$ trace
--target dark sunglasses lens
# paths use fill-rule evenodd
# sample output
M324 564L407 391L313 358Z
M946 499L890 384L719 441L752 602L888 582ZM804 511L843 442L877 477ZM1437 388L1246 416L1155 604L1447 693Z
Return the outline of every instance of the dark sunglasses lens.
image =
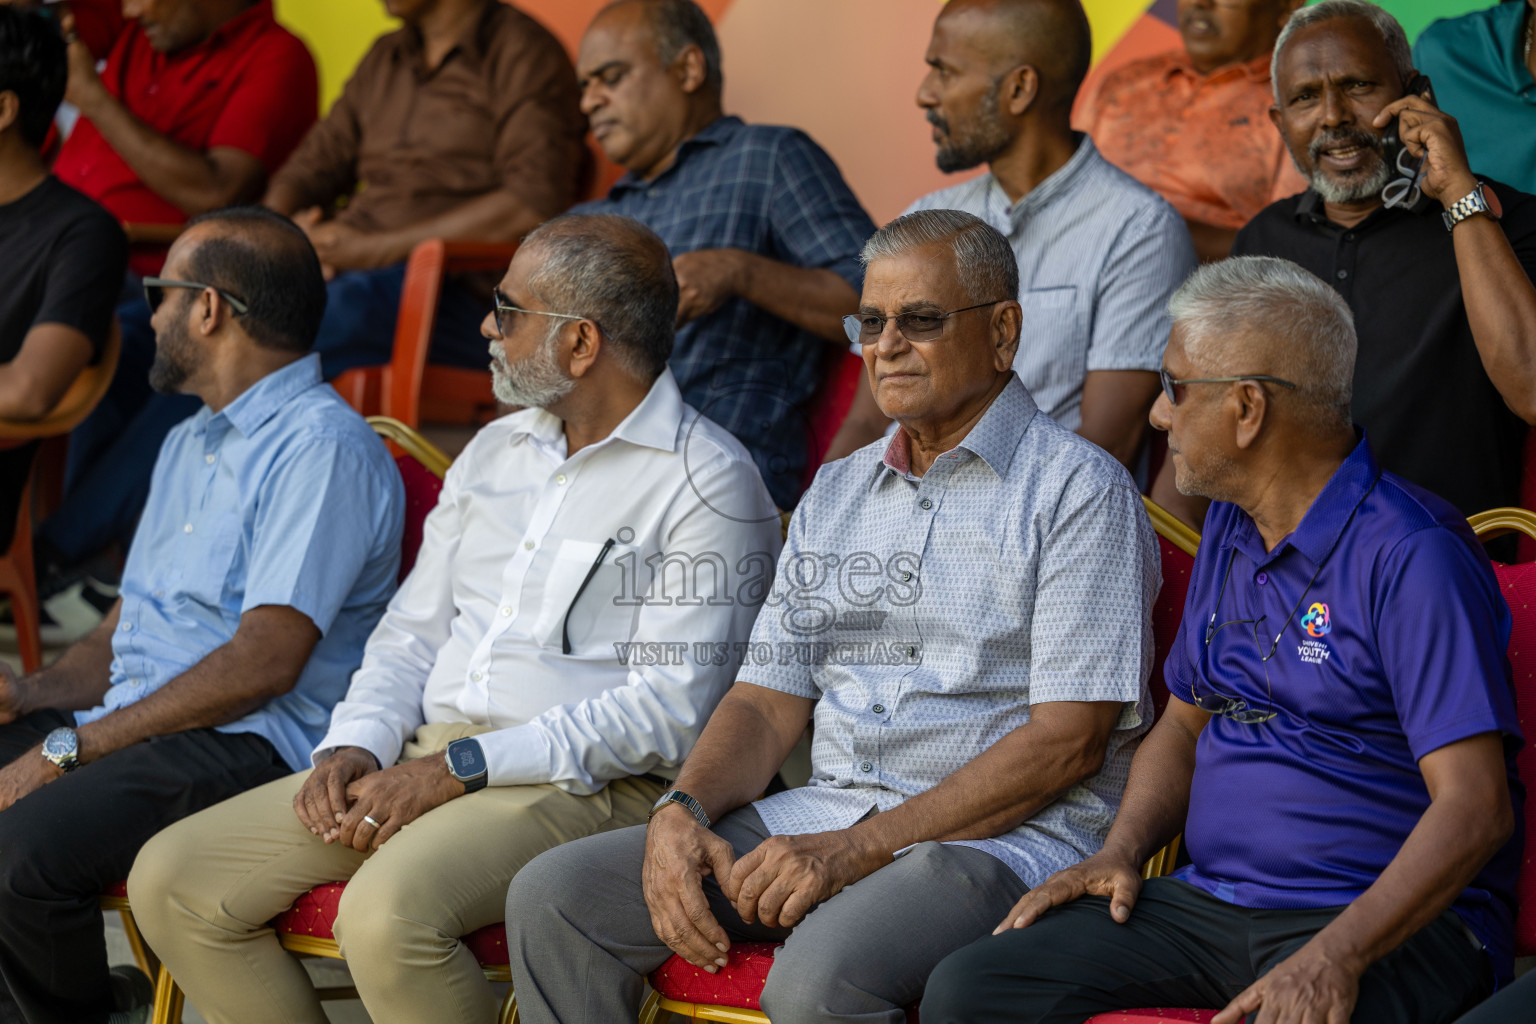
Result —
M145 285L145 291L146 301L152 314L157 311L164 298L164 289L157 285Z
M944 318L919 314L903 314L897 318L898 327L905 338L911 341L921 341L930 339L938 335L943 330Z
M1175 386L1170 375L1165 369L1159 372L1164 394L1170 405L1177 405L1177 400Z

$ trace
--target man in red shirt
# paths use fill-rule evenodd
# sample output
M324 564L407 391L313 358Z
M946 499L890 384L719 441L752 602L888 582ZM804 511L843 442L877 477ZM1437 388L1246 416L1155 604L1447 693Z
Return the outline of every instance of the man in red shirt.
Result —
M82 114L55 161L55 175L128 224L178 224L201 212L261 198L267 184L317 119L318 87L314 63L303 42L276 22L270 0L121 0L126 23L107 54L102 70L68 14L63 17L71 63L66 97ZM154 335L136 276L158 272L164 251L138 249L132 253L130 278L117 312L122 327L123 353L111 390L96 411L72 436L65 504L38 530L39 565L57 570L77 568L117 539L126 543L146 495L153 456L170 427L197 409L196 400L152 393L146 380L154 355ZM98 619L103 600L81 605L81 587L69 586L62 607L49 600L44 640L65 644ZM56 570L44 579L44 592L71 581Z

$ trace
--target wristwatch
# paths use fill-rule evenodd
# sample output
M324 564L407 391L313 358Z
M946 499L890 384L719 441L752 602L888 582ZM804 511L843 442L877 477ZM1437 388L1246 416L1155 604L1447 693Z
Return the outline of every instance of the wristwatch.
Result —
M73 728L61 727L53 730L45 737L42 747L42 756L66 774L79 767L77 734Z
M654 816L659 810L671 803L678 803L685 807L699 822L706 829L712 828L712 823L702 806L694 797L680 790L674 789L663 794L650 811L650 818Z
M1466 196L1450 205L1442 214L1443 222L1449 232L1458 224L1472 215L1482 214L1494 220L1499 220L1503 214L1497 195L1486 189L1484 183L1479 182L1476 188Z
M488 764L482 748L477 739L470 737L456 740L449 744L445 752L445 757L450 774L464 785L466 794L475 792L486 787L488 779Z

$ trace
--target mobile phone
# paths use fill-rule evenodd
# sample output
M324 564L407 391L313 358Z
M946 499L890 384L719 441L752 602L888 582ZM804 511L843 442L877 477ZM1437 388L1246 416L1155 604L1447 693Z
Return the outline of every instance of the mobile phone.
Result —
M1399 117L1394 117L1384 129L1381 138L1382 156L1393 176L1382 189L1381 198L1388 207L1416 205L1422 193L1420 188L1425 168L1425 158L1412 156L1400 139ZM1432 87L1427 77L1416 72L1406 86L1405 95L1419 95L1433 103Z
M1389 164L1401 170L1401 155L1405 148L1400 139L1399 117L1394 117L1385 128L1381 137L1383 155ZM1428 76L1416 73L1407 84L1405 95L1418 95L1433 102L1432 88ZM1415 171L1419 162L1410 156L1408 160L1414 165Z

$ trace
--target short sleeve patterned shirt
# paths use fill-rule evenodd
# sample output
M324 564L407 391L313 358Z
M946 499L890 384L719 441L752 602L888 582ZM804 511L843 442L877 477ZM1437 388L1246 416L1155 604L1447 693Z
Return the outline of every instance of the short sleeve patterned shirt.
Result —
M1004 860L1029 886L1099 850L1120 801L1134 749L1152 716L1146 680L1154 650L1149 613L1161 580L1154 534L1131 478L1111 456L1045 417L1015 376L962 443L919 477L911 475L904 431L822 468L791 523L774 590L759 615L739 680L815 700L811 782L755 803L764 822L775 835L838 830L933 787L1029 719L1034 704L1059 701L1114 701L1123 704L1101 771L1004 836L965 843Z

